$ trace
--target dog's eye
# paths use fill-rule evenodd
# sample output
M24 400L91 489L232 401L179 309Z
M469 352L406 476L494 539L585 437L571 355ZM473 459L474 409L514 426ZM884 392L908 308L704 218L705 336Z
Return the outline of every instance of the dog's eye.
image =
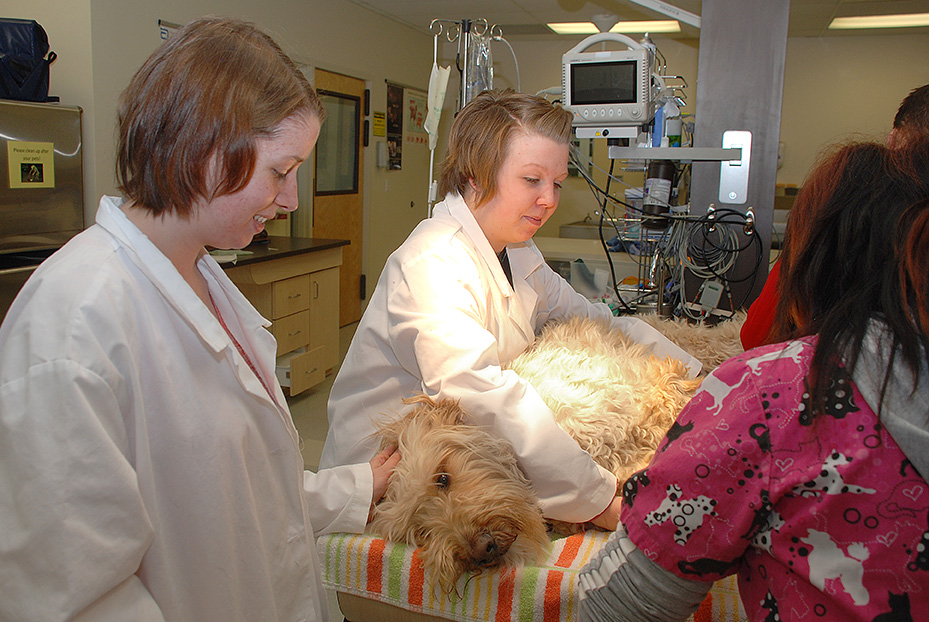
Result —
M447 488L450 483L450 478L449 474L445 473L440 473L436 478L436 484L441 488Z

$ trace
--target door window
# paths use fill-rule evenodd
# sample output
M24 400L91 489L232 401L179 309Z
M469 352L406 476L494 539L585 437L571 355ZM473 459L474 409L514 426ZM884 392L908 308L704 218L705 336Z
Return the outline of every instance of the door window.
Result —
M320 90L319 95L326 112L326 118L321 128L316 148L316 195L358 193L359 165L359 150L358 129L360 122L360 98Z

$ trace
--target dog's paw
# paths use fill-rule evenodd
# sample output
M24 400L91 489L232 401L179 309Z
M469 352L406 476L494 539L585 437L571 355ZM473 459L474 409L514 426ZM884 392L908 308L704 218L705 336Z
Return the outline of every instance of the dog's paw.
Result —
M546 526L549 532L560 537L565 537L585 532L590 529L598 529L591 523L573 523L562 521L552 520L546 519Z

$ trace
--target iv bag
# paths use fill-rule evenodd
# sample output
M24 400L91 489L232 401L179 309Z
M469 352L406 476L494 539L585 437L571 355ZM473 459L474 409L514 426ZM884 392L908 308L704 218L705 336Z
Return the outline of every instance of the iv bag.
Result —
M489 30L479 35L472 32L469 41L468 67L466 68L467 76L465 87L464 99L461 103L462 107L483 91L493 89L493 70Z
M428 110L424 123L424 128L428 135L428 145L430 150L434 150L437 142L439 124L447 88L447 84L450 72L450 67L440 67L434 62L430 78L427 103Z

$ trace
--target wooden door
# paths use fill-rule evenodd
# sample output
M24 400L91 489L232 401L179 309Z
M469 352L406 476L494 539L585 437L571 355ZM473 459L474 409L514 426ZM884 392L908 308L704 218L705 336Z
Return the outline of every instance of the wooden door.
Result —
M363 99L365 95L365 84L362 80L322 70L315 69L315 86L327 111L327 115L315 150L316 164L313 205L313 237L349 240L350 245L343 247L343 262L340 270L339 293L339 325L343 326L359 320L361 316L361 299L363 195Z

